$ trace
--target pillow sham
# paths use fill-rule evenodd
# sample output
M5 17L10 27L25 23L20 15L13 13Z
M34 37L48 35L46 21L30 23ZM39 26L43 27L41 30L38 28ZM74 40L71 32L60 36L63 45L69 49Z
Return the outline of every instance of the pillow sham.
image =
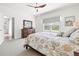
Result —
M79 44L79 29L76 30L76 31L71 34L69 39L73 42L77 44Z
M78 32L74 33L74 34L69 37L71 38L69 38L71 42L78 44L79 44L79 32Z
M73 32L70 36L72 38L73 38L79 33L79 29L77 29L77 30Z
M64 32L62 36L65 37L70 37L71 34L75 31L76 31L76 28L73 28L69 30L65 32Z

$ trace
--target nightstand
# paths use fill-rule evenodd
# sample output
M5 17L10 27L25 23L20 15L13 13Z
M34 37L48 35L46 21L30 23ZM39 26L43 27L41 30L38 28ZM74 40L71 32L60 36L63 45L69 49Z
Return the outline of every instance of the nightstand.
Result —
M75 50L77 51L74 51L74 56L79 56L79 50Z

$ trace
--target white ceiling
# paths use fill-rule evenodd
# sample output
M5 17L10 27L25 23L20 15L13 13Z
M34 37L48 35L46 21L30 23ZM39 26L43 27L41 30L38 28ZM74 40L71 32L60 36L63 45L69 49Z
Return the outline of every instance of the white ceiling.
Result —
M36 10L34 8L26 6L26 5L30 3L0 3L0 6L5 7L3 8L7 7L13 9L15 12L15 10L21 12L21 13L24 12L28 12L30 14L36 14ZM56 9L70 4L66 3L47 3L47 4L44 8L40 8L37 14L44 13L51 10L55 10ZM6 10L6 9L5 8L5 10Z

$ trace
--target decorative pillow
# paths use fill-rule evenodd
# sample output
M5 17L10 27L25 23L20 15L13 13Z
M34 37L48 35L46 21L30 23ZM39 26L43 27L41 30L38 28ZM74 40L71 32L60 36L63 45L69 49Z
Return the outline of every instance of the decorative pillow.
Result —
M78 34L78 38L77 36L74 40L74 43L79 44L79 36Z
M77 28L72 28L71 30L64 32L63 37L70 37L70 36L76 29Z
M71 34L69 39L73 42L77 44L79 44L79 29L76 30L76 31Z
M79 44L79 32L76 32L72 35L71 35L69 39L73 42L77 44Z
M77 29L77 30L73 32L70 36L72 38L74 38L76 35L77 34L79 33L79 29Z

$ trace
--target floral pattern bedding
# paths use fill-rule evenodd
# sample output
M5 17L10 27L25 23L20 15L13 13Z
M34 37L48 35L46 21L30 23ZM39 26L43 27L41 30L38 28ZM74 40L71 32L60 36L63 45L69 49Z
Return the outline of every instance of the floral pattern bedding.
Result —
M31 46L33 48L45 55L50 56L73 56L74 54L73 55L74 48L75 48L73 43L71 43L68 37L53 37L53 35L50 39L50 37L46 37L46 36L35 33L36 34L32 34L30 35L25 39L26 43L27 44Z

